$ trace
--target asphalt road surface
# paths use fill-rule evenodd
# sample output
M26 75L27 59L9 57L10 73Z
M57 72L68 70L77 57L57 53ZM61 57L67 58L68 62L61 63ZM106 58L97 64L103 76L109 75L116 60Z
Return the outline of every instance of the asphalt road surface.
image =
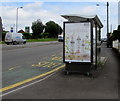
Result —
M35 43L29 43L25 45L3 45L2 58L2 86L3 88L17 83L25 80L36 76L47 72L50 71L55 68L59 66L63 65L62 60L62 43L54 42L43 42L38 43L39 42Z
M56 41L49 41L47 42L31 42L24 44L13 45L9 45L3 44L2 46L2 50L10 50L22 48L28 48L40 46L45 45L54 44L58 44L60 42Z

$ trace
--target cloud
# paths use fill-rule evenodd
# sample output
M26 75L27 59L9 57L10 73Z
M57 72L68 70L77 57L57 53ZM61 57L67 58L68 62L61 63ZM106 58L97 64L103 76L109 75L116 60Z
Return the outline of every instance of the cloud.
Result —
M118 2L120 0L18 0L20 1L16 0L2 0L2 2L32 2L36 1L47 2L97 2L95 1L100 2Z
M99 4L103 4L101 6L97 7L96 8L96 3L74 3L76 2L72 3L66 2L55 3L37 2L29 2L24 4L24 1L22 5L23 7L23 9L19 9L19 17L18 15L19 20L18 29L23 29L24 31L25 26L31 26L33 21L35 21L40 18L43 23L44 24L49 21L52 20L56 22L60 25L63 26L62 23L65 19L60 16L60 15L67 14L71 14L90 15L97 14L100 18L100 19L103 23L105 27L104 26L103 30L106 35L106 22L103 20L106 20L106 7L104 2ZM20 6L18 1L17 5L12 6L10 5L2 6L2 16L4 27L7 29L5 30L10 30L10 27L15 25L16 21L16 11L17 7L21 7ZM117 25L117 9L116 2L112 3L110 3L110 19L111 19L110 23L112 23L113 27L113 29L115 29Z
M80 11L84 14L95 14L96 8L97 7L91 6L86 6L88 7L85 7Z
M44 24L48 21L52 20L54 21L58 21L60 23L61 18L60 15L57 14L53 12L42 8L43 3L41 2L36 2L28 4L22 7L24 8L22 9L19 8L18 11L19 12L18 15L18 20L19 18L18 23L19 23L18 25L18 29L23 29L24 31L24 27L26 26L30 26L33 24L31 23L37 20L37 19L41 19L41 20ZM6 7L2 7L2 12L3 10L2 14L3 24L6 29L6 30L10 30L10 26L11 28L16 22L16 15L17 7L15 6L4 6Z
M36 9L34 10L39 10L39 9L43 4L43 2L34 2L36 3L31 3L26 5L24 8L26 10L33 10ZM31 9L31 8L32 8L32 9Z

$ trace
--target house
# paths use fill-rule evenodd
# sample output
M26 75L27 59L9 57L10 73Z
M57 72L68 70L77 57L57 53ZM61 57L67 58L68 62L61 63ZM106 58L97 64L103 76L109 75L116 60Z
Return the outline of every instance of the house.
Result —
M22 29L17 32L19 33L25 33L25 31L23 31Z

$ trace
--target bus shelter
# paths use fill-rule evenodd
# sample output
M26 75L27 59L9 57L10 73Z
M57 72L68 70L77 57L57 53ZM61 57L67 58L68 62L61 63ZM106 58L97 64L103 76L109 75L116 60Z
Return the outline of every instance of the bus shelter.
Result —
M66 64L65 69L67 74L69 74L71 72L76 72L87 73L87 75L89 75L91 70L93 67L97 68L98 63L99 65L100 60L101 36L101 29L103 26L100 20L97 15L88 16L74 15L60 15L69 21L63 22L63 25L64 38L63 47L63 62Z

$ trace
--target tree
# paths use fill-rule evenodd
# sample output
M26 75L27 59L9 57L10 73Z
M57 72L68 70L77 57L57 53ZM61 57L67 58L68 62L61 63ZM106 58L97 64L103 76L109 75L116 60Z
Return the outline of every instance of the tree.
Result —
M118 25L118 30L120 30L120 25Z
M50 33L42 33L42 37L44 38L48 38L49 34Z
M32 33L28 33L24 32L25 33L22 33L26 39L31 39L32 37Z
M120 42L120 30L114 30L112 35L112 39L113 41L118 39Z
M49 38L54 37L55 38L59 36L57 35L62 33L62 29L58 24L53 21L50 21L46 23L45 29L45 33L49 33L48 37L51 37Z
M6 40L5 39L5 36L7 32L10 32L8 31L3 30L2 33L2 41Z
M44 26L39 18L38 20L32 23L32 28L31 26L33 33L32 37L33 35L33 38L41 38L41 33L43 32Z

